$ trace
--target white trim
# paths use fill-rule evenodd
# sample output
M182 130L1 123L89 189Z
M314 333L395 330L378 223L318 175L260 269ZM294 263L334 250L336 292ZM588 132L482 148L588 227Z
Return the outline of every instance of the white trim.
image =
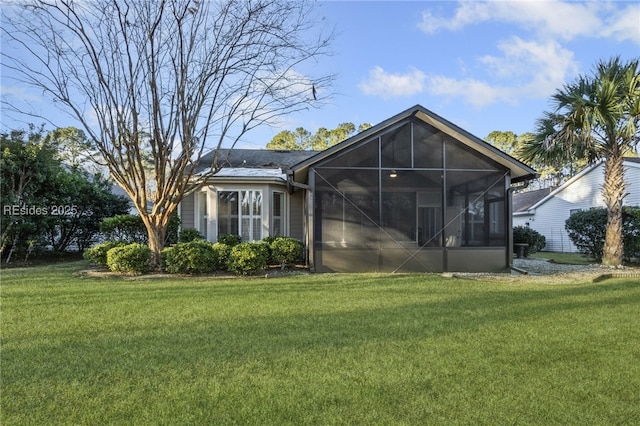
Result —
M523 212L514 213L514 215L521 214L530 214L530 212L535 212L536 208L545 203L552 198L557 194L565 190L569 186L573 183L578 180L583 176L589 173L595 169L599 166L605 162L601 160L587 167L567 181L544 197L529 208L527 211Z

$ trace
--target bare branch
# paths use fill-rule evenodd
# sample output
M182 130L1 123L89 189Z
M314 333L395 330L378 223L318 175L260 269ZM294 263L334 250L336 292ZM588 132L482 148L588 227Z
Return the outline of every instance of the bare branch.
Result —
M233 0L211 1L179 0L32 0L12 6L3 17L2 37L17 48L2 56L8 68L18 75L18 83L37 88L77 118L107 164L112 177L129 194L151 233L164 232L163 226L182 198L204 182L194 180L194 172L205 152L235 145L247 132L261 125L274 123L281 116L322 104L323 98L313 99L311 88L330 88L333 75L306 76L300 71L305 64L328 54L332 33L324 34L311 19L311 4L307 1L265 0ZM148 189L154 186L153 204L148 212ZM211 164L213 175L218 165Z

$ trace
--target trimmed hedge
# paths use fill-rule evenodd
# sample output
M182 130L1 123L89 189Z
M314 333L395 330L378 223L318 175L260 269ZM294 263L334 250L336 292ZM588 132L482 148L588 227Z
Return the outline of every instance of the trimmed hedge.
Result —
M225 244L231 247L232 247L241 243L242 241L241 237L239 235L231 234L220 234L218 237L218 242Z
M123 241L106 241L96 245L84 251L83 258L99 266L107 266L107 252L111 249L115 247L126 245L127 243Z
M106 238L106 239L116 241L124 241L128 243L147 243L148 239L147 231L141 217L139 215L129 214L123 214L103 219L99 226L101 231Z
M188 242L179 243L174 246L164 250L161 257L163 266L166 272L171 273L194 274L212 272L220 268L220 258L219 253L210 242L200 239L196 239Z
M151 259L152 255L151 251L147 245L138 243L129 244L115 247L107 251L107 265L112 272L122 272L139 274L151 271Z
M248 275L263 270L270 264L283 267L303 261L304 247L301 241L288 237L269 237L261 241L237 243L239 236L227 235L220 238L234 245L221 242L212 243L199 238L164 248L161 254L161 268L168 273L195 274L227 270L240 275ZM147 245L136 243L128 244L122 241L107 241L85 251L84 258L99 265L108 266L113 272L143 273L150 271L151 253ZM185 237L200 235L198 233L187 230Z
M131 214L124 214L103 219L99 226L101 232L107 240L118 241L124 241L128 243L148 243L148 233L143 221L139 215ZM180 225L180 219L176 211L171 216L167 226L164 244L168 245L178 243L178 232Z
M230 253L227 265L229 270L230 271L240 275L248 275L262 270L267 266L268 254L268 247L265 243L257 242L244 242L232 247Z
M281 265L283 269L287 265L295 264L301 262L304 257L304 246L302 242L296 239L289 237L277 237L271 241L270 245L271 251L271 258L275 264Z
M205 238L197 229L191 228L185 228L180 231L178 241L179 243L183 243L192 241L197 240L204 240Z
M607 208L592 208L590 209L577 212L571 215L565 223L565 227L572 242L580 252L599 262L602 260L606 230L607 218ZM633 258L640 258L640 207L623 206L623 259L628 262Z
M218 258L218 262L219 262L217 270L227 270L228 261L230 256L231 249L232 247L224 243L217 242L212 244L213 249L217 252Z

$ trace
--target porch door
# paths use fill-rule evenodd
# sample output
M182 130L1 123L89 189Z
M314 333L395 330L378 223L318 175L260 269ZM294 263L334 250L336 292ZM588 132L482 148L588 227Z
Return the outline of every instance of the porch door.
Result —
M439 193L435 193L419 192L417 197L418 201L417 230L417 241L419 247L441 247L442 243L442 213L440 195Z

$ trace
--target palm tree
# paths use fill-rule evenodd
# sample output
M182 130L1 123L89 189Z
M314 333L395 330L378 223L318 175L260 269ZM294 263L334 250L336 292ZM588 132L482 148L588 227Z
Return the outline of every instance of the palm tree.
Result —
M591 76L579 76L575 82L566 85L551 97L553 111L544 113L537 123L536 137L523 146L522 156L525 160L550 165L560 165L568 161L585 160L589 162L604 160L604 182L602 193L608 212L607 224L602 263L609 266L618 266L622 264L623 245L622 238L622 203L625 193L623 157L634 150L640 139L639 125L640 119L640 83L639 58L624 63L618 56L607 60L598 62Z

